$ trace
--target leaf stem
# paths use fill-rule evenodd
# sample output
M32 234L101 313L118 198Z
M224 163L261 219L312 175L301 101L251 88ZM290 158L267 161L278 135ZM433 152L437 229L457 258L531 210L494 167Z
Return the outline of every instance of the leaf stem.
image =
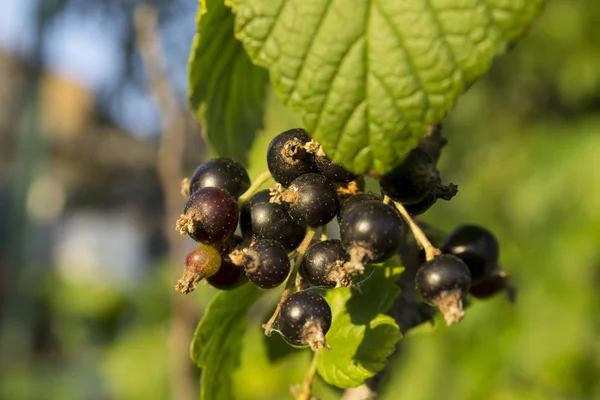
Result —
M275 310L273 314L266 324L263 324L262 327L265 331L265 335L270 336L272 331L272 327L278 316L282 306L285 301L293 292L295 288L296 278L299 266L305 253L311 242L316 232L315 228L309 228L303 240L296 250L296 256L293 262L293 265L284 290Z
M416 240L419 244L425 251L425 257L427 261L430 261L438 255L442 253L440 250L434 246L432 244L427 237L421 228L417 225L401 203L394 201L392 202L398 211L399 211L403 218L409 226ZM387 197L388 201L390 201L389 197L385 195L384 199L384 203Z
M272 177L270 171L265 171L259 175L254 181L250 187L238 198L238 204L240 207L244 205L260 188L260 187Z

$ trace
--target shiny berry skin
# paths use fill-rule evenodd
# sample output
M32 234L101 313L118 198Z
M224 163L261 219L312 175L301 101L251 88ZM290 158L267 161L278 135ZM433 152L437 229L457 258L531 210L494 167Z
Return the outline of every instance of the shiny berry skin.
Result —
M403 223L397 211L389 205L376 201L368 201L357 205L349 212L345 213L340 223L340 234L342 243L345 249L349 252L354 248L360 248L364 249L367 262L382 262L396 253L399 249L402 242L402 235Z
M329 288L336 287L335 272L335 268L341 268L345 262L349 261L349 257L342 245L341 241L336 239L328 239L330 240L321 241L311 245L307 250L301 263L299 271L302 277L306 278L311 284L318 287ZM333 268L335 274L331 274Z
M250 186L250 179L247 172L243 166L235 160L228 158L214 158L198 166L190 178L189 192L193 193L197 190L204 187L218 187L225 190L235 198L237 198L247 190Z
M471 283L471 278L469 270L465 263L460 258L447 254L443 254L436 257L432 260L424 263L418 270L416 276L416 281L418 289L422 297L427 303L434 304L439 297L448 292L458 292L465 293L469 290Z
M439 175L434 163L429 155L423 150L419 148L414 148L408 155L402 163L380 179L381 193L388 196L392 199L403 204L414 204L424 199L434 188L438 179Z
M222 260L219 251L212 246L204 244L200 244L187 254L185 262L185 266L182 279L180 279L175 287L177 291L185 294L194 290L198 282L203 279L208 278L217 274L220 268Z
M290 251L296 248L300 244L306 233L306 228L300 225L293 220L289 214L284 204L270 202L269 189L258 192L245 203L240 212L240 227L244 237L256 240L265 239L272 239L280 242L286 250Z
M348 183L355 180L358 176L346 170L341 164L333 162L325 155L316 155L316 162L319 172L329 180L336 183Z
M279 242L271 239L264 239L256 242L248 249L245 255L246 261L244 268L247 277L253 284L261 288L268 289L278 286L285 281L290 271L290 263L287 252Z
M325 335L330 329L332 320L332 316L330 307L324 298L318 294L308 290L293 293L283 303L278 319L278 330L285 341L294 346L301 347L309 345L314 348L323 347Z
M339 210L340 204L337 192L332 183L323 176L319 174L311 173L302 175L293 181L285 193L284 198L289 213L293 220L301 225L311 227L319 227L331 221L337 214Z
M488 230L482 227L475 225L464 225L457 228L447 236L442 249L442 253L452 254L462 259L468 267L471 273L472 281L478 283L489 278L497 264L499 255L499 243L493 234Z
M186 233L194 240L202 243L213 244L221 243L232 235L236 228L238 220L238 213L236 200L224 189L213 187L206 187L198 190L191 194L185 206L182 217L177 222L177 228L182 234Z
M213 275L207 278L207 282L212 286L218 289L227 290L235 289L248 281L243 268L235 265L227 254L221 254L221 265L217 272Z
M351 211L359 204L372 201L377 201L381 202L383 199L379 196L372 193L365 192L367 193L360 193L352 196L343 201L341 205L340 210L338 214L338 223L343 217L343 216Z
M315 173L319 172L316 164L314 155L306 151L303 146L312 139L304 129L298 128L283 132L274 138L269 145L267 152L267 160L268 168L272 175L274 180L286 187L290 185L292 181L301 175L308 173Z

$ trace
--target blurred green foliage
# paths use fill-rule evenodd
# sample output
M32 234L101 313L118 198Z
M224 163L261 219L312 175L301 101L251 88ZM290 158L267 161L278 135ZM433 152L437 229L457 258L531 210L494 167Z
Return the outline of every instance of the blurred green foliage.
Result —
M600 399L600 301L596 292L600 282L600 51L600 3L590 0L552 0L529 33L510 54L497 60L490 74L473 86L447 118L443 130L449 141L440 164L444 180L459 184L459 195L450 202L439 202L423 219L447 231L462 223L477 223L491 228L501 241L501 263L512 276L518 291L517 304L509 304L502 295L487 301L473 301L463 322L447 329L439 319L434 329L422 327L404 337L383 381L381 399L508 399L513 400ZM99 286L79 287L52 277L40 295L50 304L49 314L53 321L52 339L61 351L26 357L0 375L0 398L13 399L159 399L167 397L167 332L173 276L172 270L160 265L132 290ZM311 353L301 349L270 364L260 325L276 301L275 296L265 296L251 313L240 366L233 376L238 399L276 400L289 398L289 385L302 381ZM265 129L250 151L250 174L254 177L266 169L265 148L273 135L300 122L271 95ZM314 392L323 399L340 399L341 392L316 379ZM203 285L191 296L204 308L215 290Z

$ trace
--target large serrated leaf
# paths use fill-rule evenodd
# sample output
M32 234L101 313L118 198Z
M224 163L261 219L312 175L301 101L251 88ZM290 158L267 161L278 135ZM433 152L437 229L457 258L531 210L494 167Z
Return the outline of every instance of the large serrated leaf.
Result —
M459 95L488 70L495 55L505 52L507 47L525 31L546 0L236 0L236 34L243 42L252 59L269 68L274 86L286 105L299 112L307 129L323 146L328 155L354 172L363 173L369 170L385 173L401 162L429 126L439 122L454 105Z
M223 0L207 0L200 3L197 20L198 30L193 42L189 67L189 104L197 118L203 121L203 131L218 155L234 158L247 166L247 153L253 142L256 133L263 128L264 108L268 78L268 71L252 64L240 42L234 39L234 18L232 12L224 5Z
M399 328L392 318L383 314L388 310L399 293L399 289L395 282L397 278L397 268L395 272L392 263L398 261L394 260L383 265L368 268L364 275L366 279L358 288L343 288L328 291L326 298L331 307L333 316L332 325L327 335L327 341L332 349L319 351L318 372L327 383L343 388L356 387L383 369L401 336Z
M191 359L202 369L201 390L201 400L229 400L233 399L232 380L232 373L239 364L242 339L247 324L246 315L262 293L255 286L247 284L231 291L222 291L215 296L209 305L203 318L197 327L191 345Z

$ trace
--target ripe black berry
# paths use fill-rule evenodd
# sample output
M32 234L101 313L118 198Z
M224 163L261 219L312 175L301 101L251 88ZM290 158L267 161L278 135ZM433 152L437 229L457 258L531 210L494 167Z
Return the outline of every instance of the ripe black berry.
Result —
M282 193L281 198L284 203L286 203L288 211L293 220L301 225L311 227L317 227L325 224L332 220L338 212L340 204L336 190L332 183L323 176L319 174L310 173L302 175L294 180L286 191Z
M214 187L205 187L193 192L186 204L182 216L177 220L176 229L182 234L187 233L191 238L199 242L210 244L217 244L227 239L234 231L237 225L238 219L237 204L235 200L228 192L223 189Z
M346 170L341 164L333 162L323 153L317 153L316 158L316 162L319 172L332 182L339 183L348 183L355 180L358 176Z
M381 197L372 193L361 193L350 197L343 201L338 214L338 222L340 222L344 215L350 212L359 204L371 201L382 201Z
M269 145L267 152L267 163L274 180L286 187L295 179L301 175L312 172L316 173L318 170L313 153L307 151L304 147L305 144L311 141L311 138L304 129L298 128L283 132L274 138Z
M306 228L300 225L293 220L289 214L284 204L270 202L269 190L264 190L257 193L242 207L240 215L240 226L243 236L254 240L267 239L277 240L283 245L286 250L290 251L296 248L300 244L306 233Z
M442 252L455 255L463 260L469 268L473 282L477 283L487 279L495 268L497 264L499 255L499 243L493 234L488 230L482 227L474 225L464 225L455 229L445 240Z
M243 268L235 265L227 254L221 254L221 266L215 274L207 278L207 282L212 286L218 289L225 290L230 290L240 286L248 281Z
M381 192L394 200L403 204L414 204L424 199L435 187L439 174L430 156L423 150L419 148L415 148L407 156L404 162L380 179Z
M293 294L288 297L283 304L278 319L278 329L282 337L291 345L300 347L309 346L315 351L326 346L325 337L330 328L332 319L331 309L325 299L318 294L308 291L301 291Z
M353 210L344 214L340 224L340 234L342 243L351 258L350 267L361 273L364 269L364 264L370 262L381 262L393 255L398 251L402 241L402 234L403 224L401 218L396 210L390 206L378 201L368 201L355 206Z
M269 239L264 239L256 242L245 252L245 273L249 280L255 285L261 288L267 289L276 287L285 281L290 271L290 263L288 255L283 247L279 242Z
M404 205L407 212L412 216L417 216L422 214L429 210L437 201L437 196L435 190L432 190L426 197L417 203Z
M349 278L344 271L343 266L350 258L344 249L340 240L331 239L329 240L321 241L311 245L306 252L300 266L300 272L301 276L307 279L312 285L320 287L330 288L346 286L350 284Z
M239 197L242 194L250 187L250 179L247 172L243 166L235 160L228 158L214 158L200 165L191 176L189 184L189 190L190 194L203 187L218 187L224 189L235 198Z
M178 281L175 287L177 291L185 294L191 292L196 288L197 284L201 279L208 278L215 275L218 272L221 265L221 256L215 248L209 245L204 244L200 244L187 255L184 269L183 278Z
M471 286L469 293L474 297L480 299L487 299L503 291L507 294L508 298L511 302L515 302L516 298L516 290L508 281L507 277L494 274L483 281Z
M437 307L441 310L448 325L458 322L462 319L463 315L462 304L462 298L467 292L471 284L471 278L469 270L465 263L459 258L449 254L443 254L436 257L432 260L424 263L417 272L416 277L416 281L417 287L422 297L427 303Z

